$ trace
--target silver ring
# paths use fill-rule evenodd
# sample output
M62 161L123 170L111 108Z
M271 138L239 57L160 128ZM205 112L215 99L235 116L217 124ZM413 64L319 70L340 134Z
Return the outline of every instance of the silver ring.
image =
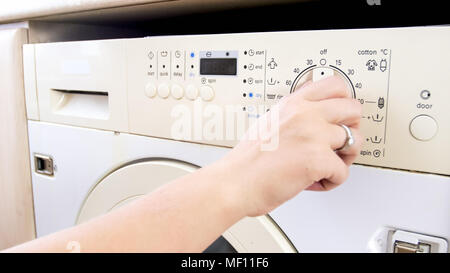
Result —
M339 125L345 130L346 134L346 139L344 145L336 150L337 151L345 149L349 147L355 143L355 141L351 131L350 128L345 125L341 125L343 124Z

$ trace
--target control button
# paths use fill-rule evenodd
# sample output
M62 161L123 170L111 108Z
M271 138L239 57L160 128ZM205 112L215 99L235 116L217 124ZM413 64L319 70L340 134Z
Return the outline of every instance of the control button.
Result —
M173 86L172 84L171 91L171 95L176 99L181 99L183 97L184 91L182 87L176 84L174 84Z
M413 137L419 140L423 141L427 141L431 139L436 135L438 127L436 121L431 117L427 115L419 115L412 120L410 124L410 132Z
M198 88L196 86L192 85L188 85L186 91L186 97L191 100L195 100L198 96Z
M423 90L422 92L421 90L420 97L425 100L429 99L431 95L430 91L426 90Z
M150 98L152 98L156 96L157 91L156 86L152 83L148 83L145 87L145 95Z
M200 89L200 95L204 101L211 101L213 99L214 95L214 90L209 86L202 86Z
M168 97L170 93L169 86L166 84L160 84L158 87L158 91L157 91L159 96L162 98L166 98Z
M348 96L355 99L355 94L353 86L344 74L336 69L327 67L319 67L317 68L313 68L306 71L297 76L292 86L291 93L295 91L299 87L300 87L304 84L309 81L315 82L328 77L333 76L337 76L344 80L348 88ZM269 86L271 84L268 82Z

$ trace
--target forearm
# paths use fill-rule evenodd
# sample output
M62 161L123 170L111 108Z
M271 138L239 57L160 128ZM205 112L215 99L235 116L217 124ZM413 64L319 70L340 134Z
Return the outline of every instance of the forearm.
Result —
M363 139L358 130L362 112L361 103L348 97L348 85L340 77L334 76L317 82L310 83L289 96L282 98L278 105L259 118L256 126L252 126L240 142L226 157L212 165L166 185L136 202L81 225L20 246L9 251L47 251L62 252L67 251L67 244L75 240L74 246L79 245L82 251L120 252L125 251L146 251L150 252L187 251L197 252L202 251L229 227L245 216L256 216L266 214L305 189L324 191L329 190L343 183L348 175L348 167L358 155ZM269 151L262 149L267 139L255 138L260 130L269 127L276 129L262 133L277 141L276 149ZM354 144L348 145L349 135L349 126L354 138ZM251 168L247 168L247 162L251 162ZM345 131L341 125L347 126Z
M228 228L240 219L245 216L239 207L230 182L231 174L228 167L219 162L206 168L172 182L149 194L136 202L80 225L42 238L22 245L12 249L9 251L52 252L67 252L67 244L73 241L79 244L81 252L122 252L126 251L139 252L201 252Z

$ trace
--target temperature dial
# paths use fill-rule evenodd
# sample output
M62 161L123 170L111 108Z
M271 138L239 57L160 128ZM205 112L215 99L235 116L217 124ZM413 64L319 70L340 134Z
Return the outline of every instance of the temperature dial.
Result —
M304 71L297 76L292 85L291 93L295 91L299 87L309 81L313 81L314 82L335 75L340 77L347 83L349 95L353 98L355 98L355 91L353 86L350 80L346 74L340 70L334 67L318 67L314 66L304 70Z

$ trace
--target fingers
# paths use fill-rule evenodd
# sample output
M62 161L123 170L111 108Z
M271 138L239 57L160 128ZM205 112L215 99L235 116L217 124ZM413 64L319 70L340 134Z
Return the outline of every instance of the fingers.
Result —
M346 149L340 150L336 152L337 154L347 166L350 166L355 160L356 159L360 152L361 146L363 142L363 137L359 130L350 128L352 131L352 133L355 143L351 146Z
M348 85L341 77L337 76L331 76L316 82L309 82L297 88L296 93L298 92L301 97L307 100L312 101L316 101L328 99L333 98L351 98L351 91Z
M313 184L306 188L306 190L317 191L327 191L333 189L338 186L345 182L348 176L349 171L348 167L340 157L335 153L331 152L328 158L329 158L328 162L323 162L323 179L315 182Z
M359 128L359 124L362 114L362 107L360 103L356 100L352 99L347 99L340 98L336 99L332 99L320 101L320 109L321 109L325 119L329 122L335 124L342 124L354 127Z
M345 130L340 126L335 124L329 124L328 128L328 135L327 135L330 146L330 147L333 151L339 149L344 146L346 142L347 134Z
M329 160L325 162L322 162L324 173L324 178L311 184L306 190L317 191L328 191L342 184L346 179L348 175L348 168L356 159L359 153L363 138L358 129L350 128L355 142L350 147L334 152L329 155ZM345 130L340 126L331 124L330 133L332 149L334 150L342 147L345 142L347 136Z
M337 124L329 124L329 128L327 132L328 134L328 139L330 144L330 148L334 149L332 150L337 150L343 147L345 143L345 141L347 137L347 133L345 129L341 126ZM348 126L352 134L353 138L356 142L351 146L354 147L360 147L362 143L362 136L358 128Z
M330 125L330 129L328 130L329 138L330 148L338 154L347 166L350 166L354 161L358 155L363 141L363 137L359 130L360 129L349 127L351 131L354 142L351 146L340 149L346 144L347 134L345 129L338 125Z
M351 99L351 91L345 80L337 76L332 76L316 82L307 82L302 86L293 94L294 104L298 101L306 100L312 102L307 105L314 105L314 110L311 115L311 118L319 117L318 122L325 121L325 127L321 127L322 136L326 137L330 148L329 154L324 156L322 161L316 162L313 169L317 170L317 177L312 179L319 179L308 187L307 190L322 191L328 191L338 186L344 182L348 175L349 167L354 161L359 153L362 141L362 137L359 131L359 127L362 114L362 106L357 100ZM355 143L339 151L346 143L347 139L347 131L339 125L345 125L350 128Z

